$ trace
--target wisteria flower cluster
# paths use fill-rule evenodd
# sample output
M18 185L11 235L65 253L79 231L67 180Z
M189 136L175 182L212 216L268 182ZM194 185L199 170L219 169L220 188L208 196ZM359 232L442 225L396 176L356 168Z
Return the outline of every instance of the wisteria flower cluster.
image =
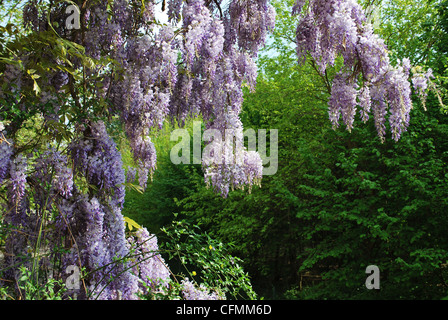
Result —
M183 280L182 280L181 284L182 290L182 294L185 300L223 300L223 297L206 287L202 284L198 287L187 278Z
M299 63L304 63L309 56L320 73L324 74L329 66L334 66L337 57L342 56L345 65L336 75L332 84L331 95L329 102L329 116L332 123L335 127L339 126L340 116L349 131L353 128L353 121L358 109L361 115L361 119L366 122L369 118L369 113L372 112L379 137L385 139L385 122L388 115L393 139L397 141L409 125L409 114L412 107L409 69L410 65L409 60L405 59L395 67L391 64L386 46L383 40L374 33L372 25L368 21L360 5L354 0L296 0L292 13L300 17L296 32L297 50ZM425 77L413 79L414 87L423 89Z
M0 144L0 184L1 184L7 175L10 165L11 159L12 154L13 156L13 147L10 142L6 141L2 141Z
M434 86L434 84L430 81L434 77L432 69L428 69L425 73L420 66L418 66L411 69L413 74L412 79L412 84L414 89L420 98L424 107L425 107L426 100L427 96L427 90L430 86Z
M245 82L251 89L255 89L257 70L254 60L258 51L264 44L268 33L274 27L275 11L266 1L232 1L224 13L222 20L218 19L202 1L192 1L183 7L182 20L185 37L183 44L186 57L184 66L176 86L172 111L183 119L188 115L201 113L207 124L207 129L217 129L223 137L223 141L214 141L214 151L222 156L220 163L203 160L205 182L225 196L232 189L259 183L262 173L261 157L254 155L248 155L246 149L239 152L243 143L243 129L239 116L243 100L242 86ZM230 145L225 143L225 131L234 133L235 145Z
M170 280L170 272L163 258L160 254L156 236L150 234L146 228L142 227L137 230L134 235L127 240L132 251L133 249L131 262L133 265L133 273L139 276L140 281L141 279L140 288L142 294L148 294L148 288L151 288L153 292L159 290L160 286L166 286Z

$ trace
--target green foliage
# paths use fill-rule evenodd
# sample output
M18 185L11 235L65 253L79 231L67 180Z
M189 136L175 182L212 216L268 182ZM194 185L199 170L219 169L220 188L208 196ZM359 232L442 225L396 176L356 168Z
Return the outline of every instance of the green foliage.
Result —
M200 165L172 165L170 157L170 150L178 142L170 141L170 133L175 129L179 127L175 124L171 124L167 122L161 131L155 133L153 140L157 153L157 169L154 173L151 180L146 190L143 194L135 190L127 190L125 204L124 202L123 214L137 221L146 227L154 233L158 232L160 228L171 223L173 213L178 211L178 207L176 201L185 197L197 181L203 181L203 176ZM124 167L133 166L132 156L126 143L121 137L120 150L123 156ZM194 119L187 121L185 128L192 130L191 124Z
M162 228L163 234L158 237L162 240L161 251L167 253L172 266L178 264L181 273L186 272L184 276L196 282L202 284L223 296L229 299L256 299L257 297L252 288L248 274L243 269L242 264L242 260L229 254L228 251L232 245L223 243L211 237L202 231L200 227L192 225L185 221L174 221L171 226Z
M328 163L313 174L306 175L299 185L302 201L296 217L312 223L302 228L305 239L310 241L309 248L297 257L302 261L299 272L318 269L324 280L310 296L322 298L357 298L361 297L423 299L441 298L445 293L444 277L448 248L445 244L447 239L442 227L446 218L447 207L446 192L447 179L446 156L446 124L439 124L435 118L441 116L435 111L424 113L419 108L413 111L411 130L398 143L388 142L381 144L375 141L373 131L361 127L351 134L335 133L327 146L328 152L336 155L334 163ZM380 292L369 292L363 287L364 271L368 264L377 264L382 272L382 288ZM345 146L344 151L340 151L340 145Z
M382 0L378 1L374 1L370 11L372 11L372 21L377 33L384 39L385 39L393 60L400 59L407 56L413 64L417 65L427 65L433 62L435 57L433 49L433 45L440 34L437 30L436 22L438 17L437 6L442 5L440 0L410 1L412 0ZM366 3L372 3L372 1L363 1Z
M19 299L24 300L63 300L64 295L67 290L62 280L57 280L50 278L44 283L40 284L36 284L33 278L32 271L23 266L22 265L19 269L21 273L18 284L20 295ZM15 300L14 293L9 293L6 287L2 287L4 288L0 288L0 300Z

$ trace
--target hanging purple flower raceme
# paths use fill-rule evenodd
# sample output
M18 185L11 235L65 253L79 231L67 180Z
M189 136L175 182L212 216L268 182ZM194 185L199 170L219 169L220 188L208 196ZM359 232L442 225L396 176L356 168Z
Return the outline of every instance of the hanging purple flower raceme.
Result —
M197 286L187 278L181 281L182 288L182 295L185 300L222 300L223 298L215 292L212 292L202 284L199 287Z
M250 191L252 186L260 183L262 175L262 160L258 153L251 151L247 151L244 147L244 143L243 128L240 120L233 112L217 117L217 121L223 119L224 122L215 121L208 129L215 129L217 134L213 138L213 142L207 145L204 151L202 160L205 173L205 183L210 186L226 198L230 190L239 189L244 189L247 185Z
M344 74L337 74L333 82L332 93L329 102L329 113L331 122L335 128L339 125L339 118L341 113L344 123L346 124L349 131L353 128L353 124L354 118L356 111L356 106L357 102L356 100L357 94L356 87L356 83L352 83L348 82L348 76Z
M412 107L410 82L408 80L409 74L405 73L402 66L399 67L387 73L385 81L380 85L385 87L384 90L386 92L387 98L386 99L389 105L390 111L389 121L393 139L398 141L402 133L407 130L409 124L410 112Z
M432 69L428 69L425 73L421 68L414 68L411 80L412 82L413 88L419 97L422 102L424 109L425 107L427 95L427 90L430 85L431 81L430 79L434 77ZM405 61L402 62L405 63Z
M123 183L125 183L125 175L120 153L115 143L109 136L106 130L105 124L102 121L89 125L85 132L86 136L72 143L70 146L71 157L73 158L76 171L84 175L90 183L98 187L98 191L101 197L111 197L111 201L114 205L122 207L124 201L125 191Z
M29 268L32 264L32 251L36 244L37 234L36 226L40 224L40 219L30 207L30 201L26 189L29 165L27 159L21 155L17 155L11 162L9 170L9 178L7 203L3 216L3 221L6 226L11 226L5 244L4 278L16 284L20 276L19 267L24 266Z
M133 183L135 181L137 173L136 169L133 167L128 167L126 174L126 183Z
M54 149L50 149L42 154L36 161L34 167L35 171L33 177L37 181L36 194L36 200L42 207L46 201L48 206L50 206L55 194L59 194L64 198L68 198L72 195L73 185L73 172L69 166L67 157Z
M84 265L94 272L89 280L90 286L90 294L97 299L102 297L107 299L109 294L109 288L107 288L107 281L110 279L106 276L112 267L113 266L107 265L111 262L110 253L105 246L104 237L105 237L104 222L104 217L105 213L97 198L94 198L89 201L82 201L82 210L85 215L86 224L85 243L80 242L78 245L86 246L82 250L85 256L83 259L88 264Z
M137 275L142 282L140 285L140 289L143 294L148 294L148 287L152 293L157 292L160 285L167 287L170 279L170 272L163 258L160 254L156 236L149 234L146 228L142 227L137 230L134 236L128 238L129 247L132 253L131 263L133 266L133 274Z
M61 257L63 269L70 265L85 267L89 272L83 281L87 292L81 292L83 298L107 300L127 299L125 300L137 299L138 287L138 278L131 273L128 258L129 252L124 234L124 222L120 209L110 202L94 197L90 199L85 195L75 194L70 203L67 202L60 206L60 213L65 215L57 221L57 225L62 223L69 232L72 245L68 252Z
M361 119L363 122L367 122L369 118L369 114L371 106L371 101L370 90L368 85L364 85L359 91L358 93L358 97L359 105L361 108L360 113L361 111Z
M229 8L229 13L228 28L232 28L237 32L233 36L233 41L236 41L239 47L248 51L252 55L256 56L259 50L265 43L268 31L273 30L275 22L275 11L267 0L251 0L245 1L241 0L231 1Z
M212 20L209 9L204 4L202 0L194 0L183 6L182 18L183 16L183 27L185 31L185 43L184 41L185 62L187 69L191 71L193 61L200 51L208 36L207 31Z
M11 160L12 154L13 156L14 149L11 141L2 141L0 144L0 184L2 184L3 180L8 176ZM1 136L2 132L0 132Z
M147 36L131 38L123 52L122 62L126 64L127 68L121 81L113 83L111 90L111 99L113 104L120 112L135 160L139 165L139 184L145 188L148 177L156 168L156 155L154 146L149 136L151 128L161 128L166 117L170 112L171 93L177 81L177 69L176 65L177 55L172 42L174 38L174 32L168 25L159 30L154 41Z
M344 60L344 70L335 76L329 102L329 113L332 124L338 127L339 115L342 114L342 118L348 130L352 129L357 106L361 107L361 116L363 121L367 121L368 113L372 110L379 137L384 141L385 131L384 123L389 112L389 121L393 139L398 140L409 124L409 115L412 105L410 98L410 85L408 80L410 65L408 60L404 60L403 66L393 67L390 62L386 45L374 32L359 4L353 0L311 0L307 2L301 0L297 0L293 7L293 15L301 15L296 32L297 52L299 59L299 63L304 63L308 54L312 58L320 73L325 73L328 66L333 66L336 58L341 55Z
M275 11L265 1L235 1L231 3L222 20L210 16L210 10L202 0L189 1L183 8L183 28L185 35L181 52L187 75L182 75L175 89L176 100L172 100L173 114L180 116L179 122L183 122L184 116L201 114L206 123L206 128L218 130L222 139L209 145L209 149L215 149L214 153L206 156L203 162L206 183L225 197L231 189L248 187L259 182L262 173L261 157L248 156L243 143L242 125L238 118L243 101L242 87L245 82L254 91L257 75L257 70L254 60L256 53L264 43L267 32L274 27ZM237 148L225 141L226 133L232 132L236 139Z
M17 228L17 226L21 225L15 225L16 227L8 235L5 242L5 257L2 270L2 280L12 281L16 283L20 278L19 266L24 266L29 268L31 265L32 257L28 239L23 236L22 232L26 232L28 230L22 230Z
M181 20L182 5L184 1L182 0L167 0L168 12L168 21L171 22L177 23Z
M93 277L90 283L90 293L92 298L102 300L119 299L132 300L137 299L138 281L137 277L130 273L129 266L129 262L126 258L129 252L124 234L124 220L119 208L115 207L109 203L104 206L99 203L95 198L90 203L86 203L86 209L88 213L87 220L86 252L90 270L94 270Z
M25 193L27 174L27 169L28 167L27 160L23 155L19 155L13 159L10 168L10 178L9 195L9 199L11 203L19 203L22 198L24 197Z

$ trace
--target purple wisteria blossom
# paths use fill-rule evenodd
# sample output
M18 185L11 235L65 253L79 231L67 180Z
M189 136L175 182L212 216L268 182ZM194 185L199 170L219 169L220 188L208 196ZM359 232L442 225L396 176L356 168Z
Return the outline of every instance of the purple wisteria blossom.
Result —
M131 260L133 274L138 275L139 279L141 279L142 283L140 283L140 289L143 294L147 294L148 287L153 292L157 292L158 286L162 285L167 286L170 279L170 272L163 258L160 254L156 236L149 233L146 228L142 227L137 230L134 235L128 239L129 246L133 257Z
M223 298L215 292L213 292L208 288L206 288L202 283L199 287L197 286L187 278L181 281L182 288L182 294L184 299L187 300L222 300Z
M385 122L389 112L389 121L393 139L397 141L406 129L409 123L409 113L411 109L409 74L410 64L408 59L403 59L403 65L392 66L388 55L387 48L383 40L375 34L360 5L354 0L311 0L307 2L302 0L296 0L291 13L301 16L296 30L297 51L299 63L303 63L310 57L316 65L318 71L324 74L329 66L333 66L337 57L342 56L344 63L343 70L336 75L333 81L329 103L329 116L334 127L338 127L341 114L342 119L348 130L352 130L354 118L359 107L362 121L368 121L368 113L372 112L379 137L384 141L385 135Z
M27 174L27 170L28 166L26 157L22 156L23 155L19 155L12 160L10 167L10 178L9 195L9 199L11 203L19 203L22 198L23 198L25 194Z
M7 176L8 175L11 161L11 158L13 154L13 147L10 141L2 141L0 144L0 185Z

